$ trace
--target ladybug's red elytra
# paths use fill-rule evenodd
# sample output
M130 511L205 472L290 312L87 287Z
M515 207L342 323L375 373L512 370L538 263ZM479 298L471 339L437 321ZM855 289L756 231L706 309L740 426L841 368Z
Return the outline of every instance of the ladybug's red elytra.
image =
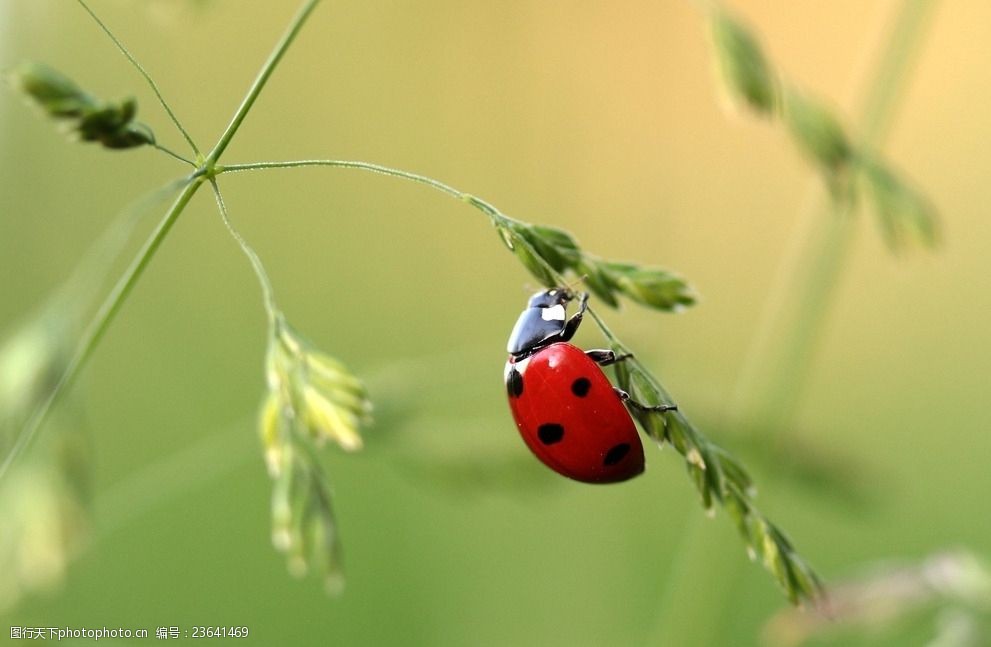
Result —
M576 297L569 289L553 288L533 294L513 329L508 344L509 357L504 376L511 411L524 442L543 463L564 476L586 483L609 483L625 481L644 471L644 452L635 424L625 406L662 411L677 409L669 405L650 407L631 400L628 394L612 386L600 367L627 359L630 355L618 355L610 350L582 350L568 342L578 329L587 306L588 293L580 294L578 311L567 319L566 305Z

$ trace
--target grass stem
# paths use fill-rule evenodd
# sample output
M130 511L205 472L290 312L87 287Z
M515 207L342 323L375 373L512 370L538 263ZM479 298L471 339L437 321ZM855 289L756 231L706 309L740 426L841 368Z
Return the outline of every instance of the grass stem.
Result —
M296 37L308 17L320 0L308 0L300 9L290 24L287 30L272 51L246 94L228 126L216 144L207 157L206 167L210 168L218 161L245 118L273 72L289 47Z
M799 403L815 354L854 236L852 205L847 201L822 198L803 213L797 226L795 242L776 274L776 282L766 302L760 325L749 350L736 395L737 416L747 430L764 435L769 439L785 432ZM859 129L863 145L869 150L881 146L892 122L898 98L904 90L935 3L928 0L904 0L895 17L887 43L874 67L860 108Z
M352 160L325 160L304 160L261 162L218 166L217 173L240 172L254 170L308 167L332 167L356 169L388 176L396 177L429 186L462 201L468 195L436 179L419 174L372 163Z
M228 231L238 244L249 260L261 286L266 310L270 324L274 325L278 312L274 297L274 291L266 270L254 248L250 245L237 228L232 223L225 201L215 178L211 178L210 181L221 217Z
M162 94L157 84L150 75L109 28L88 5L84 0L77 0L82 7L92 18L120 51L148 83L160 103L173 123L183 136L193 151L195 155L199 156L199 150L191 136L181 123L173 110Z
M183 163L188 165L195 169L197 165L192 161L164 146L156 142L152 144L154 148Z

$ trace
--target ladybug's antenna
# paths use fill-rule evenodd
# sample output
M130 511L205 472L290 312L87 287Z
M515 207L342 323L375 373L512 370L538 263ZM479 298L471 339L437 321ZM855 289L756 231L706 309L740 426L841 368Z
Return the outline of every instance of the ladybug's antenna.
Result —
M569 294L573 292L573 288L578 285L584 282L587 277L587 274L582 274L584 275L577 276L573 281L566 283L563 287Z

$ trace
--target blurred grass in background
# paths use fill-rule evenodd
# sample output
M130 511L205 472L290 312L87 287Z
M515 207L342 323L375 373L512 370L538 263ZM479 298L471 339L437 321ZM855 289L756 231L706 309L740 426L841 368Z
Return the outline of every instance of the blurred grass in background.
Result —
M269 543L269 490L253 421L263 387L264 313L251 271L202 193L185 213L76 386L95 454L93 537L60 592L32 597L2 617L5 625L68 626L248 625L257 644L666 644L658 612L664 597L711 593L668 590L686 520L702 514L679 460L648 447L648 473L627 485L599 489L564 481L532 460L513 429L500 382L505 338L533 284L477 212L420 187L343 170L311 169L220 178L233 217L265 260L286 314L317 343L366 377L378 410L364 453L328 456L349 579L344 596L329 600L315 581L295 582ZM594 253L667 266L685 275L703 294L700 306L675 317L627 307L610 324L667 383L684 409L732 449L746 444L722 424L771 279L816 177L779 128L721 110L704 23L689 3L644 3L633 6L454 3L414 4L327 3L315 13L231 146L224 162L324 157L364 159L424 173L483 197L519 218L565 227ZM991 91L980 71L991 50L984 33L991 7L971 0L939 5L885 150L941 208L946 240L939 252L892 259L870 221L863 217L792 435L850 457L848 478L868 492L862 506L757 470L762 504L828 580L839 579L880 558L916 559L956 545L991 556L991 519L980 496L991 487L986 378L991 361L985 173ZM69 144L10 91L0 92L0 277L0 327L10 331L58 285L124 204L183 172L152 150L119 154ZM151 73L201 145L219 134L294 8L291 4L106 0L94 6ZM733 5L759 32L770 56L788 77L848 110L896 3L740 2ZM28 59L46 61L104 97L137 94L144 119L169 146L181 143L139 78L75 3L0 1L0 68ZM715 644L756 644L764 622L785 602L757 565L742 564L699 616L663 620L704 628ZM845 637L843 644L920 644L934 629L925 621L903 631ZM746 560L729 522L705 523L714 550ZM588 325L580 343L602 345Z

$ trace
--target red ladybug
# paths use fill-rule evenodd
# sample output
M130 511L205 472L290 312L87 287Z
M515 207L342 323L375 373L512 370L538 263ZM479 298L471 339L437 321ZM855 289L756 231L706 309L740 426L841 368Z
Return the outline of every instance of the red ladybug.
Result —
M532 296L513 329L507 348L510 355L505 368L505 380L512 414L523 439L534 454L548 467L574 480L591 483L608 483L624 481L639 475L645 469L643 448L633 420L625 405L644 410L671 410L677 407L665 405L650 407L631 400L628 394L612 386L600 367L627 359L628 355L618 356L611 350L582 350L568 343L579 326L587 306L588 293L581 294L578 311L570 318L566 318L566 305L576 297L570 290L556 288L539 292Z

